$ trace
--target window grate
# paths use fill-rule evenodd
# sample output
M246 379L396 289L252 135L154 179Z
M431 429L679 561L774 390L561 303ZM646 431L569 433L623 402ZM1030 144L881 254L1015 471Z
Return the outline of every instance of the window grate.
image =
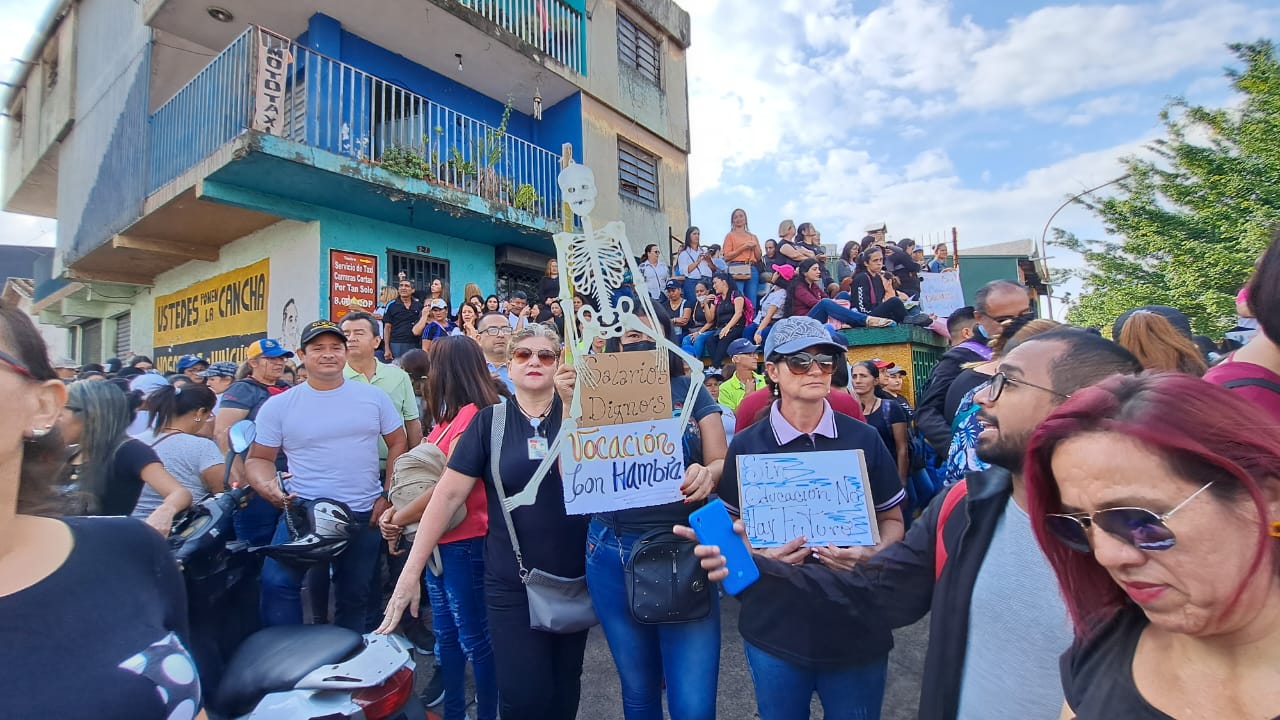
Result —
M660 84L659 40L645 31L633 21L621 13L617 15L618 37L618 52L621 63L625 66L636 69L642 76L656 84Z
M414 283L415 291L419 296L425 296L433 279L439 277L447 285L449 281L449 262L445 260L422 255L392 251L388 251L388 275L387 284L393 287L397 286L400 273L404 272L407 279Z
M131 352L131 313L126 313L116 318L116 328L114 342L114 357L123 358Z
M619 186L621 195L653 208L658 208L658 157L620 138L618 142Z

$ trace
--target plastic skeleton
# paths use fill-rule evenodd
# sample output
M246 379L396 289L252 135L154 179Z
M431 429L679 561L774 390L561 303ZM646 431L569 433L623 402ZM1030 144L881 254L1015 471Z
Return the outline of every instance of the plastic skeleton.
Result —
M624 225L616 220L596 231L589 217L598 194L592 170L576 162L562 169L557 180L565 201L581 220L583 234L559 233L554 236L561 275L560 304L566 308L572 307L573 292L593 298L597 311L585 305L576 313L583 330L580 338L574 322L565 322L565 343L575 359L584 356L596 338L619 338L632 329L656 341L657 364L660 370L668 370L668 351L676 352L690 366L693 379L701 377L702 363L665 337L656 322L652 328L635 314L637 300L625 295L614 300L614 289L621 287L628 270L632 277L642 277L626 238ZM582 363L578 365L580 382L575 384L572 400L559 432L524 490L506 499L507 510L534 503L542 480L559 459L560 450L566 438L576 431L582 414L581 393L583 386L596 387L598 380ZM649 318L656 317L648 292L636 292L642 313ZM700 384L692 381L682 407L691 409ZM692 413L682 411L678 434L682 436Z

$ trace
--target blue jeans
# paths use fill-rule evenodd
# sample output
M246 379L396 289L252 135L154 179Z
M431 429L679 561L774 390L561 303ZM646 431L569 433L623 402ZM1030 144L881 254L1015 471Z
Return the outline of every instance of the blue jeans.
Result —
M709 284L710 280L705 278L691 278L687 277L683 280L682 297L688 301L692 301L696 296L696 284L701 280L706 280Z
M624 579L624 558L630 558L631 547L640 535L623 533L620 537L598 520L593 520L589 529L587 545L586 578L595 610L607 639L621 682L624 720L663 720L662 690L665 679L668 709L672 720L713 720L716 715L716 694L721 636L718 593L712 591L712 610L706 618L692 622L654 625L637 623L631 616Z
M759 345L763 348L763 344L766 340L773 326L773 322L761 332L757 323L753 322L744 329L743 337L749 340L753 343ZM758 331L761 335L760 343L756 343L754 336ZM775 314L775 320L780 319Z
M281 511L254 492L244 506L233 511L233 524L237 539L247 542L253 547L270 544L280 517Z
M867 315L855 310L843 307L833 300L824 298L807 313L808 317L816 319L824 323L833 318L850 325L861 327L866 325Z
M401 357L410 350L417 349L421 349L421 342L405 343L397 343L393 342L389 344L394 357L393 359Z
M477 694L477 720L494 720L497 715L498 696L495 663L489 636L485 606L484 582L483 537L478 537L439 545L443 569L442 577L426 570L425 578L432 611L432 625L436 640L436 655L442 671L445 693L443 716L445 720L463 720L468 702L465 685L466 661L471 661L475 677Z
M713 329L706 332L701 333L696 339L692 339L690 335L686 333L681 342L682 348L691 355L701 360L706 351L707 342L715 335L716 331Z
M751 273L748 279L735 281L740 292L752 303L753 307L758 307L759 303L759 296L758 298L760 280L758 267L753 264L751 268Z
M811 670L780 659L744 641L744 648L755 688L760 720L805 720L809 719L812 694L816 691L822 704L825 717L835 720L880 720L887 673L887 656L864 665L821 671Z
M333 576L332 588L335 598L335 624L363 633L367 632L365 608L382 537L378 528L369 526L371 511L352 512L353 524L348 545L342 553L332 560ZM267 557L262 567L260 610L263 626L302 624L303 616L300 588L305 571L296 570ZM277 525L271 544L285 543L290 539L283 515Z

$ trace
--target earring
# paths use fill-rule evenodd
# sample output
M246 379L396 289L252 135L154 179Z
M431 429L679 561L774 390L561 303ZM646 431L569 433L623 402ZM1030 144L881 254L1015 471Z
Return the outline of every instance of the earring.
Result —
M1269 534L1273 537L1280 538L1280 521L1275 521L1270 523Z
M37 441L46 436L50 432L51 426L46 426L42 428L33 428L31 431L31 435L28 441Z

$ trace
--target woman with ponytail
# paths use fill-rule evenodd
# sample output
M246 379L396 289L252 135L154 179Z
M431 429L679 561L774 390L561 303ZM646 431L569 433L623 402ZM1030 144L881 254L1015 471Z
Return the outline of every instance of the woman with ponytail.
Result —
M137 436L137 440L151 447L167 471L191 493L195 503L211 494L224 491L225 473L224 459L214 441L207 437L206 429L214 421L213 408L217 397L208 387L191 385L184 387L161 387L148 396L148 403L152 410L152 422L146 431ZM144 488L132 514L134 518L145 519L164 501L160 494L149 486Z

